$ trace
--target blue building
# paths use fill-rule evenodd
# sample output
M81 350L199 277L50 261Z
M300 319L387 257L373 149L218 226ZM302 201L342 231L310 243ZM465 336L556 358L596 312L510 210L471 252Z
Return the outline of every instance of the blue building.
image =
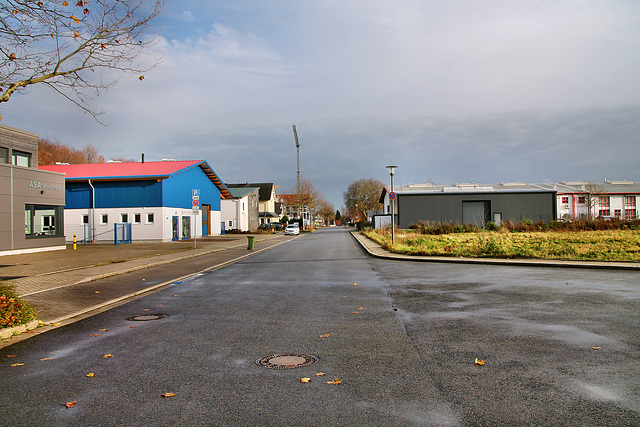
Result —
M74 233L79 240L96 241L114 241L115 224L131 224L131 239L135 241L171 241L221 234L221 199L231 198L230 192L209 164L203 160L189 161L175 161L89 164L73 165L64 164L40 166L43 170L65 173L66 199L64 218L66 241L72 241Z

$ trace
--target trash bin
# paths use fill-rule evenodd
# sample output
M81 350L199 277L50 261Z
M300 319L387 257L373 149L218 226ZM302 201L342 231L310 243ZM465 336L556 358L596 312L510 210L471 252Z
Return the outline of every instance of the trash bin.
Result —
M247 249L249 250L253 250L254 248L254 236L247 236L248 240L248 245Z

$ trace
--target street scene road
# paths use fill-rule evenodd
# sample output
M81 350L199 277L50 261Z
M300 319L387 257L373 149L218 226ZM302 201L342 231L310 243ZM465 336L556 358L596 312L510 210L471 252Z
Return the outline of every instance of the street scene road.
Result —
M0 425L586 425L640 425L640 283L637 272L557 268L408 262L376 259L365 254L346 229L335 227L301 236L233 264L206 269L208 255L106 279L130 286L144 276L166 280L172 270L185 274L180 262L190 262L197 274L103 312L0 349Z

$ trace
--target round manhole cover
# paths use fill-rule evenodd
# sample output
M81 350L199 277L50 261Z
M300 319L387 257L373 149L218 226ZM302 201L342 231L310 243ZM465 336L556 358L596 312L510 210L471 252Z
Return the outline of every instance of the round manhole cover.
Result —
M273 355L261 358L256 361L257 365L273 369L292 369L310 365L316 363L319 359L315 356L296 353L289 353L287 354L281 354Z
M126 320L131 321L146 321L157 320L161 319L165 317L165 315L159 314L152 314L148 315L142 315L134 316L126 318Z

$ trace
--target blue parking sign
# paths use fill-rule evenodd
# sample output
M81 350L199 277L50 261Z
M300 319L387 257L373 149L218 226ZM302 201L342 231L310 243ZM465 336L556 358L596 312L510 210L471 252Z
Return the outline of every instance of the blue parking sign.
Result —
M200 195L200 190L198 189L192 189L192 196L195 197L199 197Z

